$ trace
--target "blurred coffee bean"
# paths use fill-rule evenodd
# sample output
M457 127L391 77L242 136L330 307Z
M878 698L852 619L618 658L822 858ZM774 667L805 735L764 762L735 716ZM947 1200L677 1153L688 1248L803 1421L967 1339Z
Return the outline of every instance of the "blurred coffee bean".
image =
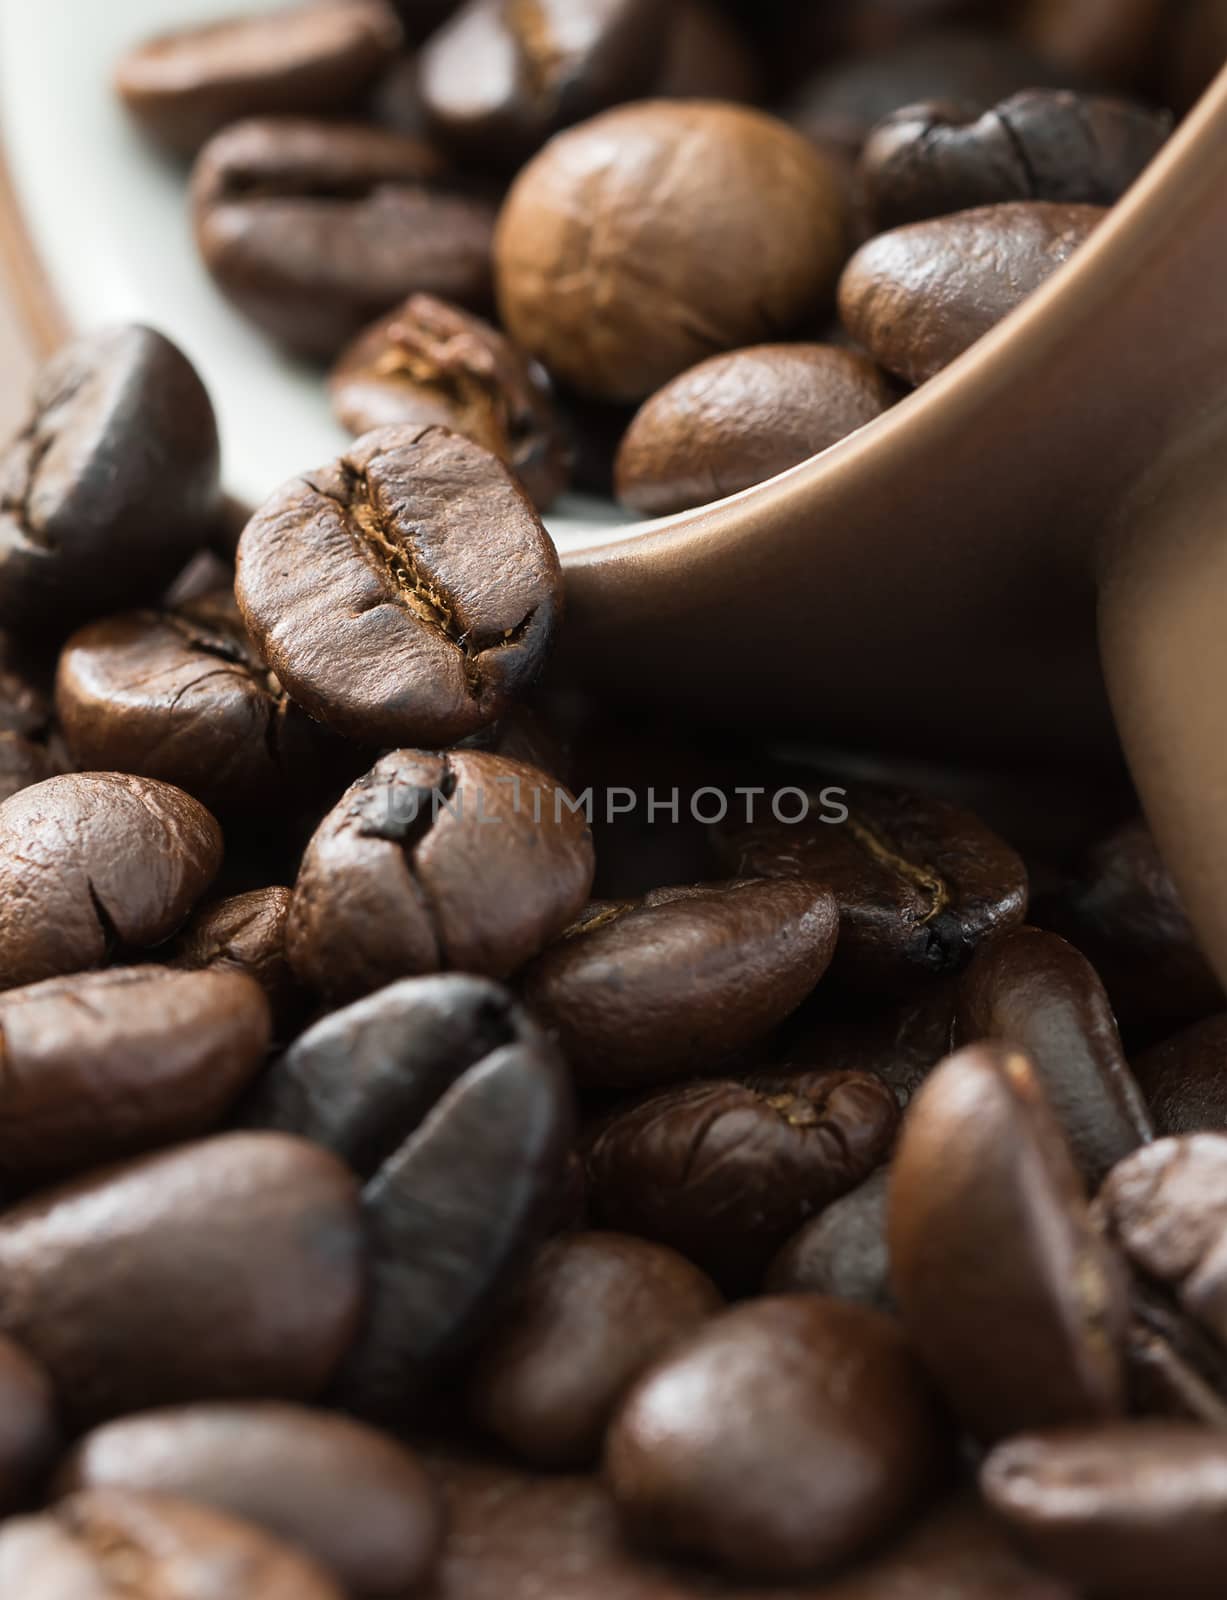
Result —
M1180 113L1187 112L1210 86L1227 61L1227 0L1186 0L1172 15L1161 67L1165 99Z
M6 1517L30 1503L54 1464L61 1443L53 1388L46 1373L21 1347L6 1338L0 1337L0 1517Z
M1021 22L1022 36L1049 61L1086 81L1131 87L1151 64L1168 14L1173 8L1164 0L1023 0Z
M862 1184L828 1206L793 1235L773 1259L763 1286L767 1294L815 1293L885 1311L894 1311L894 1301L889 1282L889 1254L886 1234L889 1169L881 1168Z
M412 43L419 43L426 38L457 8L458 0L390 0L399 16Z
M450 183L445 163L429 145L369 126L268 117L235 123L218 134L201 151L193 174L192 201L197 241L206 265L223 293L274 340L305 356L330 358L363 328L413 292L426 292L479 308L489 302L493 211L487 201Z
M810 1017L803 1011L794 1027L786 1031L781 1048L786 1059L815 1068L874 1074L892 1090L901 1108L905 1109L927 1076L951 1050L958 985L954 980L928 985L918 997L886 1007L877 996L869 999L870 1014L847 1017L824 1014L823 999L829 988L819 988Z
M211 549L205 549L198 552L186 563L160 598L160 609L174 613L205 599L211 599L221 592L233 590L234 570L233 561ZM241 532L241 526L234 530L234 544ZM243 524L248 519L245 509L241 513ZM228 509L222 515L228 521L231 513Z
M948 1058L929 1079L908 1111L892 1170L888 1230L893 1288L905 1327L969 1431L988 1442L1020 1430L1117 1415L1124 1403L1122 1351L1127 1315L1125 1276L1119 1261L1093 1226L1077 1171L1035 1069L1024 1055L1007 1047L979 1046Z
M54 754L44 746L16 734L0 731L0 804L14 795L57 774L59 769Z
M264 992L271 1008L274 1025L279 1033L292 1026L303 1008L304 996L290 968L286 948L286 929L293 892L283 886L249 891L206 904L198 910L166 952L167 964L183 969L233 971L253 978Z
M760 99L764 88L762 67L750 37L711 0L674 0L667 38L663 47L664 59L651 91L654 98L695 99L753 103Z
M1227 1013L1203 1020L1146 1051L1133 1061L1133 1071L1160 1135L1178 1135L1201 1132L1227 1132Z
M400 135L427 142L431 135L430 122L421 93L419 56L414 53L401 56L381 78L372 91L366 106L369 119L378 126Z
M1166 1288L1134 1274L1130 1288L1130 1318L1126 1347L1131 1411L1137 1414L1200 1423L1219 1429L1227 1429L1227 1352L1186 1313Z

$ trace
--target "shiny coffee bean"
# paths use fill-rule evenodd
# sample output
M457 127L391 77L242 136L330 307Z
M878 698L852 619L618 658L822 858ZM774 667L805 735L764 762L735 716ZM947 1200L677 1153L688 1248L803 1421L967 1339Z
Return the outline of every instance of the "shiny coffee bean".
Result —
M606 400L637 402L698 361L717 352L781 337L818 311L830 293L844 253L845 203L836 172L786 125L759 112L724 104L661 101L622 106L556 138L519 176L500 217L496 241L498 293L503 320L512 338L579 393ZM661 173L670 173L667 204L660 201Z
M988 1505L1035 1560L1093 1595L1109 1594L1116 1599L1210 1600L1222 1591L1223 1526L1227 1520L1227 1441L1222 1434L1196 1425L1134 1422L1026 1435L999 1446L984 1463L979 1478Z
M242 973L255 980L266 994L275 1028L281 1031L294 1022L304 1005L304 995L290 968L285 937L293 891L280 886L249 891L202 905L165 953L168 965L193 971L214 970Z
M733 1573L781 1580L815 1574L884 1541L933 1492L943 1467L946 1434L924 1378L895 1324L873 1312L814 1295L756 1300L714 1319L645 1375L628 1396L610 1428L604 1468L621 1516L631 1536L678 1553L706 1558Z
M482 752L466 751L443 756L403 750L382 759L329 813L306 850L291 909L286 941L293 970L309 986L336 1002L358 998L400 978L451 969L503 978L518 969L565 928L586 900L593 872L592 843L583 817L570 809L568 792L535 770Z
M350 106L368 83L394 59L404 35L385 0L311 0L263 15L240 16L164 34L128 52L116 70L116 86L130 112L153 137L178 155L192 156L213 134L247 116L321 113Z
M364 1248L357 1194L346 1171L327 1153L283 1136L235 1134L199 1142L95 1172L62 1187L48 1190L0 1215L0 1275L14 1290L0 1297L0 1329L40 1360L50 1375L69 1422L78 1427L149 1406L225 1397L309 1398L320 1390L356 1332L363 1294Z
M1013 201L912 224L877 236L859 250L846 268L839 289L840 312L847 329L880 365L908 382L922 385L961 355L1047 281L1084 244L1107 213L1099 206Z
M1008 201L1040 201L1113 205L1156 155L1172 129L1172 118L1130 101L1051 90L1032 90L1016 95L985 112L933 102L900 110L880 124L867 141L859 169L867 201L879 230L945 214Z
M838 809L828 809L816 788L807 817L786 824L765 813L748 824L740 817L715 829L717 850L727 867L743 876L808 877L830 888L840 905L841 927L834 969L843 980L874 991L907 989L919 981L959 971L981 943L1020 923L1027 906L1027 874L1020 857L974 816L948 802L898 789L858 784L853 790L837 790Z
M641 98L649 90L668 33L669 11L652 0L467 0L425 45L421 57L421 88L427 109L443 141L483 164L516 167L554 132L619 102Z
M1201 1132L1227 1132L1227 1013L1202 1021L1143 1053L1133 1061L1133 1070L1159 1135L1178 1135Z
M1143 1097L1126 1061L1112 1010L1092 966L1059 936L1021 927L985 947L964 976L960 987L956 1028L958 1041L969 1044L988 1038L1014 1043L1029 1055L1087 1182L1095 1189L1114 1163L1153 1137L1153 1125Z
M74 1496L43 1515L9 1521L0 1531L0 1592L27 1600L239 1600L344 1600L340 1590L320 1566L250 1525L181 1499L113 1490L102 1490Z
M125 327L84 338L64 348L43 367L35 382L30 415L19 435L0 452L0 625L46 638L48 631L60 636L81 621L155 596L210 534L221 509L217 426L209 399L188 359L162 336L142 327Z
M758 1043L811 993L831 961L838 931L838 913L830 893L816 881L760 879L654 891L638 901L593 903L524 973L523 990L528 1006L558 1039L572 1069L584 1084L643 1087L712 1070Z
M469 1409L476 1422L523 1460L547 1468L582 1467L597 1461L607 1426L621 1398L640 1373L722 1307L724 1301L712 1282L675 1251L626 1235L605 1232L570 1234L546 1243L500 1312L496 1329L479 1356L469 1387Z
M333 370L330 385L333 408L340 422L356 436L390 425L448 428L490 451L512 469L527 494L540 509L546 509L566 487L569 474L568 450L544 371L485 321L430 296L417 294L364 332L343 352Z
M415 1457L391 1438L340 1416L282 1404L212 1404L150 1411L111 1422L84 1437L58 1475L61 1492L131 1491L179 1497L239 1518L309 1553L362 1600L398 1600L429 1577L443 1539L442 1515L436 1491Z
M1092 1224L1078 1173L1033 1065L1018 1051L985 1044L951 1057L929 1078L909 1110L892 1169L888 1232L893 1290L907 1331L966 1426L976 1437L989 1442L1023 1429L1090 1420L1119 1413L1125 1398L1121 1355L1127 1311L1125 1284L1119 1261Z
M426 144L369 126L270 118L246 120L224 129L202 149L193 177L192 200L198 246L214 280L236 307L280 344L306 356L331 357L364 327L413 292L425 292L482 307L490 298L492 208L484 199L456 188L438 154Z
M768 1294L815 1293L889 1312L895 1308L889 1282L889 1256L887 1237L888 1170L882 1167L861 1185L834 1202L800 1228L775 1256L763 1285Z
M1170 8L1163 0L1024 0L1020 22L1023 34L1045 58L1085 80L1130 86L1150 64Z
M343 735L365 744L439 746L457 742L498 720L534 682L545 664L562 610L562 580L557 554L530 503L504 466L484 449L444 429L400 427L370 433L338 461L283 486L250 521L240 541L236 592L248 629L278 680L308 713Z
M927 985L917 998L886 1007L875 996L870 1015L845 1018L822 1015L822 990L818 990L817 1016L811 1020L803 1016L786 1037L785 1051L789 1059L816 1068L870 1073L890 1087L902 1109L907 1106L929 1073L951 1051L957 989L957 980Z
M22 1348L5 1338L0 1338L0 1517L8 1516L30 1502L55 1462L60 1445L55 1396L47 1374Z
M710 0L676 0L670 8L670 20L663 59L652 90L653 98L755 103L763 92L763 70L750 38Z
M0 989L98 966L114 951L133 951L157 945L176 931L217 873L222 860L222 835L211 813L184 792L164 783L118 773L101 772L58 776L16 794L0 808Z
M615 468L618 499L645 516L666 515L719 499L764 481L825 450L882 414L896 399L892 387L871 361L856 353L822 345L765 345L711 358L673 380L649 400L638 413L620 447Z
M594 1139L588 1157L591 1205L603 1225L667 1243L707 1270L723 1286L737 1292L758 1283L773 1253L805 1220L862 1182L887 1155L899 1119L893 1095L877 1080L860 1075L834 1072L763 1075L745 1082L700 1082L664 1091L613 1117Z
M0 1121L0 1177L20 1184L65 1175L210 1131L264 1064L271 1034L268 1004L258 984L238 972L183 973L149 965L56 978L0 994L0 1047L5 1065L5 1089Z

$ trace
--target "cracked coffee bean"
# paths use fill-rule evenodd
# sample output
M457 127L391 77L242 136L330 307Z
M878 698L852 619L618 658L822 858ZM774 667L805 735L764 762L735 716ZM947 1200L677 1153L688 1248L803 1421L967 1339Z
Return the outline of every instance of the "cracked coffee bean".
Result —
M895 1310L889 1283L889 1253L886 1234L890 1170L882 1167L862 1184L831 1204L807 1223L784 1245L771 1264L763 1286L767 1294L810 1293L825 1295L887 1312Z
M1227 1013L1206 1019L1149 1049L1133 1061L1133 1070L1159 1134L1169 1136L1203 1132L1227 1132Z
M203 148L193 174L192 199L197 241L204 261L221 290L248 318L288 349L306 356L331 358L366 326L412 293L423 291L479 308L490 302L493 207L450 177L442 158L427 144L368 126L271 118L251 119L228 127Z
M60 636L83 620L155 597L212 533L221 511L218 433L210 400L189 361L163 336L141 327L122 327L67 345L42 368L34 384L31 414L18 435L0 454L0 626L45 638L49 630Z
M36 1491L41 1489L60 1452L61 1444L54 1391L47 1375L21 1347L6 1338L0 1337L0 1517L7 1517L31 1502Z
M237 17L163 34L127 53L116 70L116 86L128 109L145 130L174 153L190 157L212 136L229 124L254 115L314 114L347 108L396 56L404 36L385 0L314 0L264 14Z
M189 970L216 970L242 973L254 979L266 995L277 1031L290 1031L304 1007L305 996L290 967L285 941L292 891L281 886L249 891L206 904L197 911L165 953L168 965Z
M176 932L219 871L223 850L221 831L211 814L191 796L167 784L126 774L103 772L58 776L20 792L0 806L0 989L99 966L112 955L156 946Z
M544 667L562 611L562 579L557 554L529 501L500 462L480 447L440 428L392 428L369 434L336 463L284 485L249 523L240 540L236 592L247 626L278 681L308 713L348 738L372 745L436 747L456 743L496 721L531 687Z
M472 440L508 465L539 509L546 509L568 485L569 453L545 372L485 321L429 296L416 295L361 335L340 357L330 380L333 409L339 420L355 437L389 425L441 426Z

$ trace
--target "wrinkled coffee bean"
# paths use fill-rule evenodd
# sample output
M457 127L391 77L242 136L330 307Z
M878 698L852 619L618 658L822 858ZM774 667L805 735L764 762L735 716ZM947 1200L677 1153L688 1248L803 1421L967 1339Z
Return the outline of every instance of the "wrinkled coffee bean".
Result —
M895 1309L889 1282L889 1254L886 1235L889 1170L883 1167L870 1178L809 1221L784 1245L770 1266L763 1286L767 1294L808 1292L887 1311Z
M156 946L175 932L216 875L222 859L222 836L213 816L188 794L167 784L123 774L102 772L58 776L20 792L0 806L0 989L97 966L113 952Z
M789 1059L820 1069L853 1071L872 1074L890 1087L902 1109L906 1107L932 1069L951 1051L958 981L948 981L926 986L918 998L885 1008L875 997L872 1016L847 1018L822 1016L822 988L818 992L818 1017L813 1020L802 1019L786 1036L785 1053Z
M29 1502L52 1467L60 1447L55 1396L47 1375L25 1351L6 1338L0 1338L0 1517L8 1516Z
M59 1488L66 1493L121 1490L176 1496L236 1516L309 1553L363 1600L398 1600L430 1576L444 1535L438 1495L414 1456L390 1438L345 1418L282 1404L211 1404L151 1411L106 1424L81 1440L59 1474Z
M603 1225L667 1243L704 1268L722 1286L737 1292L759 1282L772 1254L806 1219L862 1182L886 1156L899 1121L894 1097L878 1080L854 1073L779 1073L740 1082L700 1082L661 1092L613 1118L595 1137L588 1156L591 1205Z
M1079 249L1107 214L1101 207L1040 202L1014 202L980 208L909 225L878 236L860 249L845 269L839 288L840 313L848 330L879 364L911 384L924 384L967 350L1040 287Z
M823 451L879 416L896 398L889 383L869 359L828 345L766 345L714 357L678 377L651 398L637 414L619 449L615 470L618 498L633 510L650 516L670 514L725 497L762 482Z
M760 1041L804 1000L824 974L836 945L838 914L832 895L815 880L751 880L654 891L639 901L594 903L523 974L526 1004L559 1040L572 1071L586 1084L642 1088L718 1067Z
M945 1466L946 1433L924 1378L894 1323L872 1311L813 1296L762 1299L731 1310L710 1322L648 1372L630 1393L611 1426L606 1449L606 1475L623 1521L635 1538L684 1554L704 1557L732 1572L773 1579L799 1578L837 1565L893 1533L904 1517L932 1494Z
M1153 1125L1143 1097L1127 1063L1111 1008L1094 969L1074 948L1055 935L1028 928L1014 930L982 949L961 981L956 1022L956 1039L967 1044L990 1038L1018 1045L1031 1059L1087 1182L1095 1189L1114 1163L1153 1137Z
M162 336L142 327L124 327L88 337L65 347L43 367L34 384L31 414L18 436L0 452L0 625L43 637L48 628L61 635L82 620L155 597L210 534L221 510L217 425L208 396L186 357Z
M499 1314L497 1329L480 1354L469 1385L469 1412L480 1425L522 1459L546 1468L583 1467L599 1458L604 1432L623 1394L644 1370L721 1308L724 1301L710 1280L676 1252L634 1237L612 1233L581 1233L555 1239L544 1246Z
M888 1227L892 1287L907 1331L969 1431L988 1443L1021 1429L1070 1423L1114 1415L1122 1409L1124 1385L1121 1356L1127 1312L1125 1281L1119 1262L1093 1226L1077 1171L1033 1065L1018 1051L986 1044L951 1057L930 1077L909 1109L892 1169Z
M1159 1134L1170 1136L1201 1132L1227 1132L1227 1014L1207 1019L1155 1046L1135 1059L1133 1070Z
M211 969L243 973L255 980L267 996L276 1029L284 1029L298 1017L303 1005L303 993L290 969L285 936L293 892L281 886L249 891L204 905L193 917L165 953L168 965L191 970Z
M762 96L763 71L749 37L710 0L674 0L661 68L651 91L654 98L754 103Z
M1131 86L1150 61L1169 7L1165 0L1023 0L1021 32L1045 58L1086 80Z
M429 145L372 127L271 118L247 120L224 129L202 149L193 177L192 200L197 241L204 260L220 289L244 314L278 342L305 356L331 357L362 329L412 293L423 291L479 308L490 301L493 210L485 200L450 183L444 162Z
M503 979L516 970L564 930L586 900L593 875L592 841L582 815L571 808L568 792L532 768L475 750L441 756L403 750L386 757L350 789L324 821L306 850L291 909L286 942L293 969L302 980L335 1002L358 998L400 978L451 968Z
M467 0L425 45L420 58L421 86L426 107L442 139L471 158L500 166L516 166L556 131L621 101L638 99L648 91L668 34L669 9L652 0Z
M1130 101L1035 89L1015 96L984 112L935 103L904 108L879 125L867 142L859 168L867 202L881 231L948 213L1009 201L1039 201L1113 205L1157 154L1171 131L1172 118Z
M416 295L366 331L340 357L330 380L333 409L341 423L356 437L389 425L448 428L485 448L509 466L537 507L546 510L565 488L569 474L568 452L545 372L488 323L428 295Z
M396 55L404 36L385 0L312 0L264 15L240 16L164 34L130 51L117 66L116 85L127 107L146 131L176 154L191 156L213 135L229 124L252 115L308 114L346 108Z
M307 712L345 736L366 744L438 746L455 743L497 720L532 685L544 666L562 610L561 572L556 552L534 510L505 467L481 447L443 429L402 427L370 433L336 463L284 485L249 523L240 541L236 593L246 624L277 679Z
M595 399L639 401L697 361L722 350L779 338L819 310L830 293L844 252L845 203L835 169L785 125L757 111L716 103L655 101L621 107L559 136L519 175L500 216L496 241L497 289L503 320L512 338L564 382ZM656 202L666 173L668 204Z
M320 1390L355 1334L363 1295L364 1246L357 1194L347 1172L328 1153L284 1136L234 1134L186 1145L87 1175L0 1213L0 1329L42 1362L51 1377L68 1420L78 1427L149 1406L225 1397L309 1398Z

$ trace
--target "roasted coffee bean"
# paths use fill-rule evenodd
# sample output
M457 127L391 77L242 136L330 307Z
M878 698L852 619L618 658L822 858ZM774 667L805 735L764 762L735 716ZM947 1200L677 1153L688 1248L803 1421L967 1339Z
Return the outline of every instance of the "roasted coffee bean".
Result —
M876 1080L856 1073L777 1073L742 1082L698 1082L658 1093L612 1119L595 1137L588 1158L592 1206L602 1224L669 1244L707 1270L723 1286L736 1292L758 1283L774 1251L808 1218L864 1180L885 1157L899 1122L893 1095Z
M892 1169L888 1224L892 1287L908 1332L970 1432L989 1442L1024 1428L1065 1424L1117 1414L1123 1406L1122 1348L1127 1314L1125 1278L1119 1260L1093 1226L1077 1171L1034 1068L1024 1055L1006 1047L978 1046L951 1057L929 1078L909 1110Z
M9 1521L0 1531L0 1592L27 1600L239 1600L344 1600L340 1590L321 1567L252 1526L183 1500L115 1490L101 1490L74 1496L43 1515Z
M470 1411L476 1421L520 1458L545 1468L582 1467L597 1461L607 1425L628 1386L673 1345L717 1312L724 1303L713 1283L675 1251L630 1236L607 1232L566 1235L545 1245L500 1313L494 1333L481 1352L469 1386Z
M925 383L967 350L1040 287L1078 250L1107 214L1101 207L1040 202L1014 202L984 207L913 224L878 236L860 248L845 270L839 289L840 314L850 333L880 365L914 385Z
M0 1119L0 1178L23 1183L68 1174L210 1131L266 1061L270 1032L269 1007L259 986L243 974L222 972L183 973L149 965L53 979L0 994L0 1054L5 1064L4 1096Z
M886 1311L895 1309L889 1283L889 1256L886 1233L889 1172L885 1167L809 1221L782 1248L770 1266L764 1285L767 1294L806 1292L820 1294Z
M1089 81L1131 86L1151 63L1169 7L1164 0L1025 0L1020 21L1022 33L1046 59Z
M234 575L233 561L215 550L205 549L200 551L189 560L161 596L160 606L162 610L177 612L196 603L233 589ZM242 514L242 523L234 529L233 542L235 546L243 524L249 514L244 510ZM223 513L228 535L232 509L228 506Z
M67 345L43 367L34 385L31 413L20 433L0 454L0 625L45 638L49 631L60 637L80 621L156 595L210 534L221 510L218 433L210 400L189 361L163 336L141 327L123 327Z
M1135 1422L1027 1435L1000 1445L983 1464L979 1480L989 1506L1035 1559L1092 1595L1110 1594L1115 1599L1209 1600L1222 1592L1223 1527L1227 1519L1227 1441L1221 1433L1191 1424Z
M342 1417L282 1404L213 1404L146 1412L102 1426L81 1440L59 1474L60 1491L134 1491L176 1496L236 1516L308 1552L362 1600L398 1599L428 1578L438 1556L444 1530L437 1494L415 1456L389 1437Z
M55 1396L47 1375L27 1353L11 1341L0 1336L0 1517L8 1516L29 1502L54 1464L60 1445Z
M623 1521L633 1536L680 1553L703 1557L732 1572L773 1579L799 1578L839 1564L887 1537L937 1487L945 1453L945 1431L923 1375L894 1323L870 1311L812 1295L761 1299L723 1313L660 1361L632 1390L609 1429L605 1471Z
M564 929L586 900L593 874L592 842L582 816L572 809L567 791L531 768L474 750L441 755L402 750L386 757L350 789L322 824L306 850L291 909L286 941L292 965L300 979L335 1002L358 998L400 978L451 969L503 978L518 969Z
M1181 112L1188 110L1210 86L1227 61L1227 0L1188 0L1172 17L1162 65L1164 98Z
M279 681L310 714L347 737L370 744L439 746L457 742L498 720L540 675L562 611L561 571L556 553L533 508L506 468L484 449L444 429L400 427L370 433L337 462L283 486L250 522L240 541L236 592L248 628Z
M635 902L595 902L523 975L526 1004L558 1038L571 1068L584 1084L643 1087L711 1070L758 1043L814 989L830 962L838 931L838 912L830 892L815 881L762 879L658 890Z
M222 835L211 813L184 792L167 784L123 774L103 772L58 776L19 792L0 807L0 989L94 967L115 950L135 950L157 945L174 933L215 876L222 861Z
M1133 1062L1133 1070L1159 1135L1178 1135L1202 1132L1227 1132L1227 1013L1200 1022L1143 1053Z
M892 387L871 361L856 353L822 345L763 345L711 358L678 377L650 399L638 413L620 447L615 469L618 497L625 505L646 515L665 515L719 499L760 483L826 449L879 416L895 401Z
M450 183L444 163L429 145L369 126L270 118L238 122L217 135L202 151L193 175L192 196L197 241L207 267L222 290L242 312L278 342L303 355L330 358L361 329L410 294L421 291L480 307L490 300L493 209L485 200Z
M1007 201L1081 202L1108 206L1114 204L1156 155L1171 131L1172 119L1135 102L1052 90L1017 94L987 112L932 102L903 109L881 123L866 143L859 170L867 202L880 230L944 214Z
M764 71L749 37L710 0L677 0L669 9L671 16L661 68L651 91L656 98L693 99L753 103L762 96Z
M421 87L426 106L444 141L479 161L515 168L554 132L624 100L640 99L649 89L668 35L669 9L652 0L469 0L430 38L421 54Z
M985 946L964 976L960 987L956 1025L957 1040L968 1045L988 1038L1014 1043L1029 1055L1087 1182L1095 1188L1115 1162L1153 1137L1153 1125L1143 1097L1127 1063L1111 1008L1094 969L1074 948L1055 935L1022 927Z
M285 887L252 890L206 904L195 914L165 954L169 965L190 970L216 970L243 973L255 980L267 996L275 1026L283 1030L299 1016L305 997L290 968L286 946L286 929L293 892Z
M929 1073L951 1050L958 981L946 981L927 986L917 998L885 1008L875 996L872 1015L848 1018L821 1014L823 989L818 990L817 1018L801 1018L796 1029L786 1032L784 1050L787 1058L816 1068L871 1073L890 1087L902 1109L907 1106Z
M0 1330L31 1352L48 1370L69 1422L78 1427L148 1406L227 1397L307 1398L319 1391L355 1334L363 1295L364 1249L358 1199L352 1180L333 1156L300 1141L276 1135L231 1134L91 1173L0 1213Z
M640 401L686 368L719 351L780 337L818 311L830 294L844 253L845 202L836 170L784 124L759 112L728 104L658 101L620 107L558 137L520 174L501 215L495 244L499 302L510 336L580 393L607 400Z
M568 452L545 372L488 323L428 295L416 295L366 331L341 356L331 375L332 406L340 422L357 436L385 426L444 427L473 441L508 464L538 508L547 508L566 487L569 471Z
M842 980L876 991L912 988L918 981L959 971L980 944L1019 924L1026 911L1028 887L1025 867L1016 853L971 814L950 803L897 788L859 784L853 790L812 788L808 815L796 822L779 822L769 815L749 823L736 818L715 829L716 847L727 867L743 876L808 877L829 887L840 904L841 927L834 970Z
M190 157L213 135L231 123L252 115L308 114L346 108L395 56L403 41L403 33L385 0L311 0L263 15L238 16L161 35L129 52L117 66L116 85L128 109L152 136L176 153Z

